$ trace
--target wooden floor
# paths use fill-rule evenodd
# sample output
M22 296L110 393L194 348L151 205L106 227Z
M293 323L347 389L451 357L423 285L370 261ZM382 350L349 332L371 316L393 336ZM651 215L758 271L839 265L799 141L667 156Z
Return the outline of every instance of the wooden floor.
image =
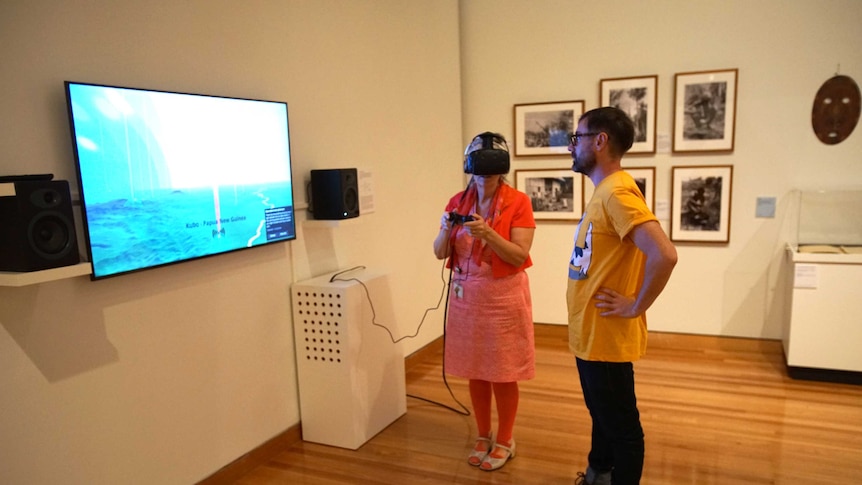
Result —
M862 484L862 386L791 380L785 372L781 343L776 341L651 333L647 357L635 364L637 394L646 438L646 456L642 484ZM585 469L591 425L581 395L574 360L566 346L565 326L537 325L537 378L521 384L521 404L515 430L518 456L497 472L483 472L465 462L476 432L473 418L414 398L407 398L407 413L356 451L304 442L294 444L240 479L239 484L571 484L577 472ZM441 373L441 354L436 352L407 370L407 394L425 397L459 409L444 385ZM465 380L449 377L448 382L456 398L465 405L470 402Z

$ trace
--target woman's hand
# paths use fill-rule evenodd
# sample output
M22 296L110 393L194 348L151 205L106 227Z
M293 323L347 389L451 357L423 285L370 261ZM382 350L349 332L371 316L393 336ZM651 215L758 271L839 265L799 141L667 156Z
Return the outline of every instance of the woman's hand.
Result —
M449 214L445 212L441 218L440 229L434 241L433 246L435 256L439 259L444 259L450 255L451 248L449 243L450 233L452 227L452 223L449 219Z
M473 237L480 240L485 241L494 231L479 214L475 213L471 215L474 220L466 222L463 224L468 233Z
M441 221L440 230L445 231L447 232L451 230L452 226L452 222L450 221L449 214L448 212L444 212L443 216L441 217Z
M510 230L510 239L507 240L496 232L479 214L472 214L473 221L465 222L464 226L470 235L486 244L504 261L515 266L521 266L528 258L535 228L525 228L515 227Z

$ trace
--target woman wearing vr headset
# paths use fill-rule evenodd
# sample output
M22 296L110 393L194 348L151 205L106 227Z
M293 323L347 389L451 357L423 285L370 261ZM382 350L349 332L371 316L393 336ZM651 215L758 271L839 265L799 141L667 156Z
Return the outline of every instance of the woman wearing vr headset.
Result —
M509 154L505 139L500 134L485 132L476 136L465 150L464 171L472 176L465 190L454 195L448 202L433 247L438 259L448 258L447 267L452 269L450 285L444 354L445 372L468 380L473 411L477 425L478 437L467 459L470 464L486 471L496 470L504 465L516 452L513 431L519 400L518 381L532 379L535 373L534 337L529 279L525 271L532 263L529 254L535 230L535 222L529 198L509 185L503 177L509 170ZM496 403L498 423L496 433L492 434L492 400Z

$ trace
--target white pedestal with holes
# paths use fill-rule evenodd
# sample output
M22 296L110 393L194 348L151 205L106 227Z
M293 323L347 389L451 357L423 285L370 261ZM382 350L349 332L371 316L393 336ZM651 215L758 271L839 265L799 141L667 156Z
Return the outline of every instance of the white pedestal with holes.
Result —
M364 270L355 270L337 276L338 280L330 282L331 274L293 284L291 288L294 332L298 375L302 434L303 440L350 449L358 448L406 412L406 392L403 354L399 344L394 344L387 330L372 323L376 312L376 323L392 330L395 324L387 275L370 273ZM361 281L368 290L368 295L359 281L343 281L351 278Z

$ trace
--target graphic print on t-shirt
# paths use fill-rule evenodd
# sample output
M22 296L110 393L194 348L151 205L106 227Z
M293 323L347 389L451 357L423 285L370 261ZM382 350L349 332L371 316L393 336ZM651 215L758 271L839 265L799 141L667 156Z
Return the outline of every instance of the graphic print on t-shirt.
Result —
M591 262L592 250L592 233L593 227L590 221L585 231L581 232L583 219L576 229L573 252L570 260L569 273L569 279L582 280L588 278L588 270Z

